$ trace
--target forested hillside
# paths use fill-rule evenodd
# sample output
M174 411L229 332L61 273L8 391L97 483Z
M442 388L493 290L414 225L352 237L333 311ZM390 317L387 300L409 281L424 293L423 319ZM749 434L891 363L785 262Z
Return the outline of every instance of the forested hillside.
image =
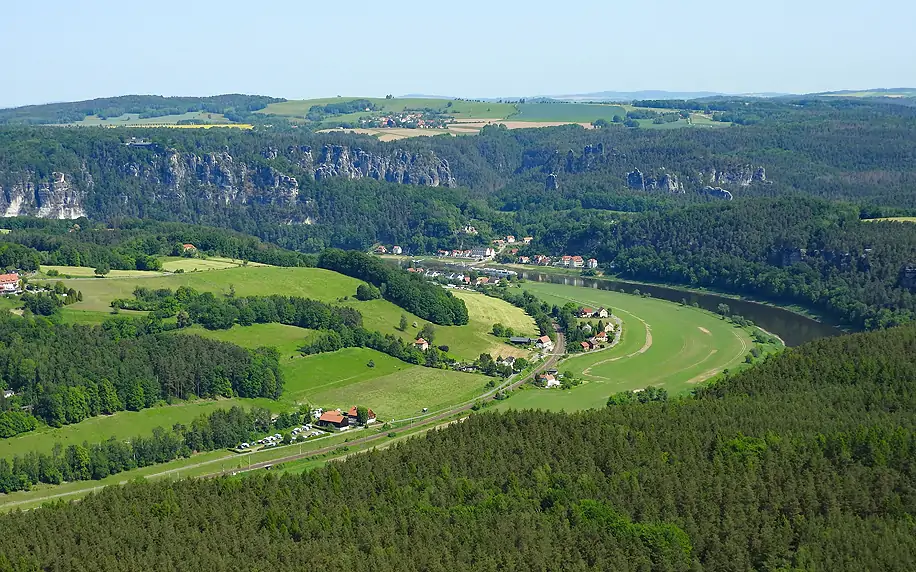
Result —
M526 412L475 415L469 420L379 452L364 454L297 476L131 484L105 490L79 502L1 517L0 566L9 569L104 570L241 569L458 570L524 569L563 570L910 570L916 558L914 470L916 401L911 382L916 344L916 326L818 341L780 355L683 400L638 401L573 415Z

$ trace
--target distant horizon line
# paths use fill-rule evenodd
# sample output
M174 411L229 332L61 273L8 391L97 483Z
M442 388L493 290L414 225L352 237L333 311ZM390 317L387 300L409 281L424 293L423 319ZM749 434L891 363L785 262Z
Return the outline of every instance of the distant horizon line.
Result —
M603 98L633 96L639 95L643 97L653 94L672 96L678 96L671 99L692 99L721 96L728 97L757 97L761 98L873 92L916 91L916 87L874 87L870 88L850 88L813 92L782 92L762 91L738 92L677 90L665 89L611 90L515 96L463 96L417 93L408 93L392 97L395 99L420 98L454 100L485 101L505 100L514 101L526 99L555 99L559 100L590 97ZM378 96L360 94L344 96L290 97L258 93L224 92L205 95L165 95L154 93L126 93L82 99L65 99L17 105L0 105L0 109L13 109L25 107L71 103L77 103L134 96L150 96L168 98L206 98L227 95L242 95L281 98L290 101L300 101L357 97L365 97L383 100L389 94Z

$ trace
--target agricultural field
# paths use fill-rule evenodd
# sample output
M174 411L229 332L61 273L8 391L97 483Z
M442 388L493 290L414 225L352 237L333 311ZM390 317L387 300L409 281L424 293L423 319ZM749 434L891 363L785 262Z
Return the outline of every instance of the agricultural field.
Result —
M89 126L124 127L137 127L167 125L174 125L183 120L192 120L201 121L206 124L227 126L236 125L220 113L194 112L183 113L185 114L145 118L140 118L139 114L126 114L116 117L102 119L95 115L88 116L81 121L73 123L73 125ZM194 125L190 127L202 127L199 125Z
M578 355L564 360L557 368L562 372L568 371L584 380L582 385L566 391L530 389L518 392L509 399L499 404L497 408L538 408L570 411L604 406L609 394L640 389L650 385L666 388L670 394L686 393L698 384L710 379L725 369L740 367L753 344L748 331L703 310L656 299L640 297L616 292L545 283L527 283L523 287L548 302L561 305L569 302L596 307L608 307L624 322L622 341L612 349Z
M616 105L570 103L524 103L517 105L519 111L511 117L511 121L528 122L552 122L575 123L590 123L599 119L604 119L610 122L615 115L625 117L626 113L623 107Z
M916 217L881 217L883 218L863 219L863 222L905 222L912 223L916 222Z
M187 272L240 267L244 265L244 261L220 257L198 258L172 257L159 257L162 261L164 271L173 272L180 270ZM267 265L254 262L248 262L247 266L257 267Z
M515 104L453 100L430 98L399 98L389 99L354 96L304 100L293 100L271 104L256 113L277 115L292 118L304 119L312 106L352 101L358 99L366 99L378 106L382 112L402 112L407 109L432 109L451 115L457 119L503 119L516 112ZM365 116L367 112L361 112L335 116L332 123L357 121L360 117Z
M98 278L94 273L94 269L90 267L64 266L46 266L42 265L40 269L41 271L39 278L49 280L56 280L61 278L57 277L48 276L48 271L53 270L57 271L61 275L65 275L76 278L91 278L101 280L109 278L135 278L161 276L164 274L160 272L133 270L111 270L106 276L106 278Z

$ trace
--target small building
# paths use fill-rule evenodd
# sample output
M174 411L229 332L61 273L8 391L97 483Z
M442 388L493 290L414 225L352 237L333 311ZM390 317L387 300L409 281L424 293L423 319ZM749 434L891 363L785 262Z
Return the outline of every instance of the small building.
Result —
M188 243L182 244L182 248L183 252L196 251L197 249L194 244Z
M509 343L519 345L528 345L535 341L531 338L527 337L521 337L515 336L509 338Z
M553 342L547 335L539 337L536 341L536 346L541 349L549 350L553 349Z
M14 293L19 291L20 277L17 273L1 274L0 277L0 292L5 293Z
M527 245L531 243L533 241L533 237L529 236L527 236L523 238L523 243Z
M563 267L571 267L572 265L572 256L566 255L565 255L561 258L560 262Z
M544 387L550 389L548 388L558 387L561 385L554 375L550 374L543 374L539 376L539 381L544 384Z
M608 318L610 314L608 310L607 309L602 307L603 308L599 308L595 314L596 317L601 318Z
M526 256L520 256L518 260L519 264L530 264L531 260L530 257Z
M395 255L401 255L402 253L402 249L400 246L396 245L394 247L393 245L391 252Z
M589 307L583 307L579 309L578 318L590 318L594 316L595 310Z
M488 258L494 256L495 252L493 248L489 247L477 247L470 250L470 257L479 257Z
M598 331L593 337L593 338L596 342L603 343L608 341L608 336L607 332L603 331Z
M316 423L318 426L336 429L341 431L349 429L349 419L339 411L327 411L320 416Z
M516 242L516 237L512 235L508 235L505 240L507 244L508 243L511 244Z
M4 391L3 389L3 397L4 399L8 399L14 396L15 396L15 392L13 390L9 389L5 389Z
M510 356L508 357L502 358L497 361L497 364L511 367L515 367L514 366L516 359L515 357Z
M587 260L587 265L586 263L587 268L591 269L595 269L598 267L598 263L597 259L591 258Z
M354 406L348 411L347 416L350 424L357 424L357 408L358 407ZM374 412L368 408L367 425L376 422L376 416Z
M385 254L388 252L386 247L382 245L378 245L374 250L375 254Z
M584 352L585 351L589 351L592 347L591 343L587 341L584 341L580 343L580 344Z
M584 265L584 261L582 256L572 256L571 259L572 267L577 268L582 268Z
M427 351L430 346L429 342L422 338L418 338L414 343L414 347L422 351Z

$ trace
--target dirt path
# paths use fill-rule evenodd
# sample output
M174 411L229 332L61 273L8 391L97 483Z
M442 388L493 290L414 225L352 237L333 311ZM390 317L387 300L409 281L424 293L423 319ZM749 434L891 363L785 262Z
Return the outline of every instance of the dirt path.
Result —
M687 383L695 384L703 382L717 375L723 368L714 368L703 373L688 380ZM735 357L731 358L727 363L730 363L732 360L737 359L748 351L748 347L747 343L736 331L732 331L732 334L735 335L741 344L741 350L737 353Z

